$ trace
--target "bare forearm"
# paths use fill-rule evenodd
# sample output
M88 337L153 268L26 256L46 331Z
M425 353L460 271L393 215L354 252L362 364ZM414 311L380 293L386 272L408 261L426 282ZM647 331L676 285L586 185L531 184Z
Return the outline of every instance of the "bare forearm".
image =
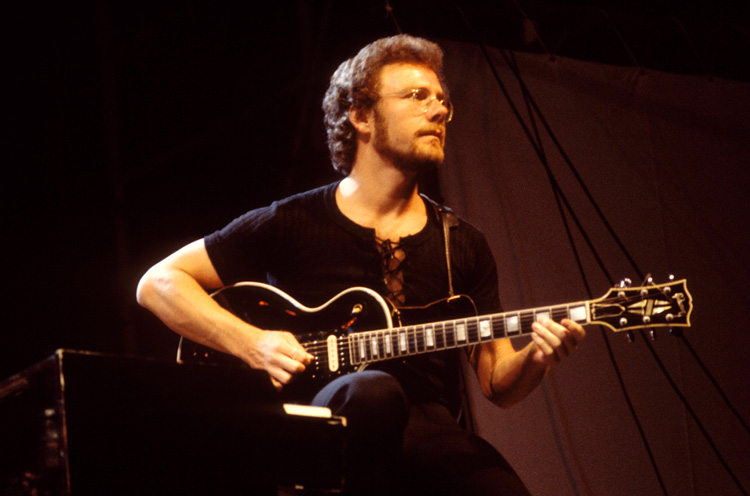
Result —
M541 322L533 322L532 342L517 352L507 339L483 344L474 362L483 394L501 407L509 407L523 399L537 387L551 365L558 364L578 348L578 344L585 336L585 330L577 323L565 318L559 323L546 319Z
M518 351L502 356L496 361L489 374L485 395L497 405L506 408L517 403L529 395L539 384L546 374L548 367L540 365L532 360L532 354L535 348L533 342Z
M293 375L301 373L313 358L298 342L291 333L282 331L261 330L245 322L223 308L210 297L204 288L221 287L222 281L209 258L203 240L198 240L184 247L157 264L144 275L138 286L137 297L138 303L150 310L170 328L188 339L238 357L253 368L267 370L275 387L280 388L291 380Z
M172 330L193 341L235 355L240 354L237 343L252 338L253 328L219 306L206 292L193 277L180 270L157 265L144 275L138 286L137 297L139 304L150 310Z

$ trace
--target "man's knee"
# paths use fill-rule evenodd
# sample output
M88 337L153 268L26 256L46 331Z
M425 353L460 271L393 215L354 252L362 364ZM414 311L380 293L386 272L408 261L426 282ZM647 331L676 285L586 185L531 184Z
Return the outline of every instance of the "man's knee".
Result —
M398 381L390 375L384 372L375 370L367 370L338 378L323 388L313 400L313 404L330 408L334 414L349 418L353 427L362 422L372 426L385 423L392 425L396 424L405 427L408 411L408 401Z

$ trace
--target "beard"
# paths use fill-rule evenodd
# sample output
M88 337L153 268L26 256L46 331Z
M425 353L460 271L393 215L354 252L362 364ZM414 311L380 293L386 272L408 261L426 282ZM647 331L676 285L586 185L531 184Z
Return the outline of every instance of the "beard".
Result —
M373 145L376 151L391 161L399 171L421 173L438 168L442 164L444 157L442 137L439 147L431 146L419 147L417 140L420 136L430 133L425 132L417 133L408 145L400 147L395 146L389 132L387 124L376 108L374 114L374 122Z

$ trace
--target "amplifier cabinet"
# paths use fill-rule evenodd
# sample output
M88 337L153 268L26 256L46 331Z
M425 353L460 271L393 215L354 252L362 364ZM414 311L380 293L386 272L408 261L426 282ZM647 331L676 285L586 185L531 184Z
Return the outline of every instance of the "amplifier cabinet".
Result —
M287 414L264 372L243 368L204 364L180 364L149 359L59 349L51 357L0 383L0 494L42 496L46 495L195 494L227 495L236 494L277 494L278 487L303 487L334 493L342 488L342 470L346 419L334 416L326 418Z

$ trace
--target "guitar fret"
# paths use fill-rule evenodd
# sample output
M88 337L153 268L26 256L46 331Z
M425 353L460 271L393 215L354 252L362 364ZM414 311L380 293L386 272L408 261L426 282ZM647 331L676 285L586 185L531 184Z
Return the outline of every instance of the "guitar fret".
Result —
M367 337L365 333L361 333L358 337L358 342L359 356L361 361L365 363L368 359Z
M484 319L479 320L479 336L480 340L489 340L493 338L492 331L492 324L490 319Z
M414 330L415 338L415 347L417 352L423 352L425 348L424 330L424 326L415 326Z
M467 330L469 343L474 343L479 342L478 328L476 319L472 319L467 321Z
M443 327L444 327L444 331L446 340L446 347L452 348L456 346L457 339L456 338L456 331L454 322L446 322Z
M435 341L436 341L435 345L436 349L445 349L445 336L444 325L440 323L435 325Z
M401 329L398 334L398 351L400 355L408 351L408 341L407 332L403 329Z
M368 362L373 360L372 339L372 333L367 332L363 336L363 341L367 356L367 360Z
M347 347L346 348L349 354L348 360L352 364L356 364L357 362L356 358L354 340L352 335L348 335L346 338Z
M518 313L514 314L506 315L505 319L506 325L505 324L506 332L506 336L511 336L516 334L520 334L520 317Z
M389 357L392 356L393 351L392 340L392 333L389 331L385 331L383 334L383 338L384 354Z
M467 329L465 321L459 321L455 323L456 331L456 341L459 343L467 343Z
M520 321L520 333L523 334L524 332L529 330L532 324L536 319L533 311L528 311L524 312L521 312Z
M549 309L538 309L534 314L534 321L538 321L540 322L544 320L545 319L549 319L550 317L550 313Z
M424 328L424 340L426 348L431 349L435 347L435 330L433 325L426 325Z
M491 316L493 335L493 339L498 339L507 335L505 333L504 322L501 315L495 315Z
M587 314L586 305L577 305L573 307L568 307L569 318L574 321L580 323L584 323L588 321Z
M566 305L566 307L555 309L551 309L550 316L553 320L558 321L564 318L570 318L570 310Z

